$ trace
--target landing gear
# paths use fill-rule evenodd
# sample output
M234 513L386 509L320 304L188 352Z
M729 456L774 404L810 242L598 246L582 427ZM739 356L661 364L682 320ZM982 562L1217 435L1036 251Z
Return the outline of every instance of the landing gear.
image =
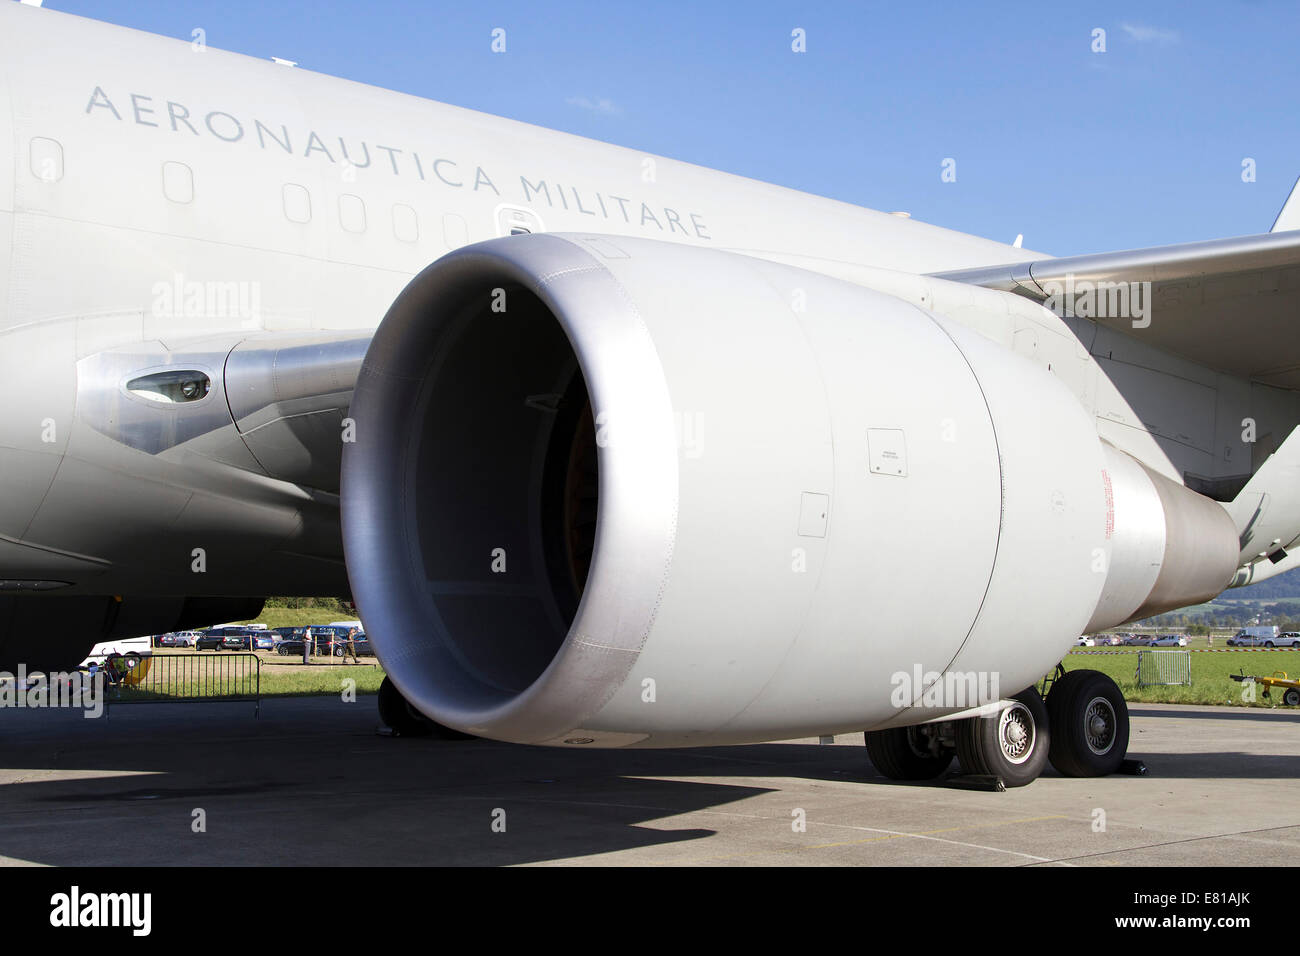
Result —
M411 706L401 694L389 678L385 677L381 684L378 696L378 706L381 720L399 736L430 736L438 739L453 740L475 739L471 735L460 732L436 723Z
M1126 702L1116 683L1102 672L1087 670L1065 672L1059 668L1045 700L1034 686L1010 698L992 715L864 733L869 756L878 771L892 780L932 780L947 771L955 749L964 775L1000 779L1006 787L1026 786L1041 774L1049 761L1063 776L1100 776L1120 771L1146 773L1139 763L1125 760L1129 738L1129 720ZM1300 705L1300 690L1290 689L1283 702Z
M940 739L937 726L920 725L876 731L866 731L864 736L869 758L876 769L888 779L911 781L934 779L943 774L952 762L953 750Z
M1046 707L1036 688L1032 687L1012 697L1004 707L993 715L962 720L955 723L957 754L963 770L969 774L1001 777L1007 787L1025 786L1038 777L1046 765L1052 737Z
M1052 683L1047 700L1047 709L1052 730L1050 757L1052 765L1063 775L1081 777L1106 775L1118 771L1125 758L1129 739L1129 718L1126 703L1117 685L1106 675L1097 671L1080 670L1067 672Z

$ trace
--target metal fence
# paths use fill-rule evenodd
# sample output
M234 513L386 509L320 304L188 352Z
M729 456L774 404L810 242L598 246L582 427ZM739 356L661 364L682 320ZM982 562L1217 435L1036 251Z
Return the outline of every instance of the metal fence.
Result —
M1140 650L1138 654L1137 683L1139 687L1191 685L1191 654L1184 650Z
M109 704L209 701L247 701L255 704L255 716L260 716L260 659L253 653L224 653L210 656L194 654L155 654L141 657L127 666L109 674L107 697Z

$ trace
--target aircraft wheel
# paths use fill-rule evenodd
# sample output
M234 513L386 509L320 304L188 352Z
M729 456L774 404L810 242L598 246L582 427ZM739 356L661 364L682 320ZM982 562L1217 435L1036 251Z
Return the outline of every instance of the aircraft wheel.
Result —
M957 755L963 769L968 774L999 776L1007 787L1025 786L1038 777L1046 766L1051 740L1047 710L1036 688L1031 687L1009 699L1009 703L992 716L965 719L957 722L956 730Z
M1050 687L1047 706L1052 732L1049 760L1062 775L1078 777L1101 776L1116 772L1125 758L1129 740L1130 726L1127 705L1119 688L1110 677L1100 671L1080 670L1068 672Z
M939 749L937 754L929 747L929 735L918 726L864 732L864 737L869 758L873 766L886 777L893 780L909 781L934 779L944 773L951 763L953 755L948 749Z
M387 676L381 683L378 698L378 704L381 720L400 736L430 736L444 740L474 739L472 735L462 733L434 722L410 705Z
M1294 706L1300 705L1300 689L1294 688L1288 688L1283 696L1283 703L1287 705Z

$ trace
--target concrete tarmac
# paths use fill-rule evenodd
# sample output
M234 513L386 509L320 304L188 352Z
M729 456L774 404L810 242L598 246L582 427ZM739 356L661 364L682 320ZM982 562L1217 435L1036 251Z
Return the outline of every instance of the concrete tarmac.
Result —
M1150 775L1069 780L1050 770L1031 786L1000 793L972 791L948 784L900 785L878 776L867 760L861 736L677 751L587 751L379 736L374 697L350 703L327 697L264 700L259 720L248 703L121 705L95 721L72 711L0 710L0 860L9 865L263 865L582 864L633 865L1227 865L1300 863L1300 711L1148 705L1133 706L1130 755L1148 763Z

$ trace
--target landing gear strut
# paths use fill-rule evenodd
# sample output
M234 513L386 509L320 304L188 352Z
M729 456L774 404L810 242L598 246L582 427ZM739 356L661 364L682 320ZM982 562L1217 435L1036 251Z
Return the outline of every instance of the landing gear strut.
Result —
M444 726L433 721L411 706L401 694L389 678L385 677L379 690L378 705L381 720L399 736L422 737L433 737L438 739L455 740L474 739L472 735L466 734Z

